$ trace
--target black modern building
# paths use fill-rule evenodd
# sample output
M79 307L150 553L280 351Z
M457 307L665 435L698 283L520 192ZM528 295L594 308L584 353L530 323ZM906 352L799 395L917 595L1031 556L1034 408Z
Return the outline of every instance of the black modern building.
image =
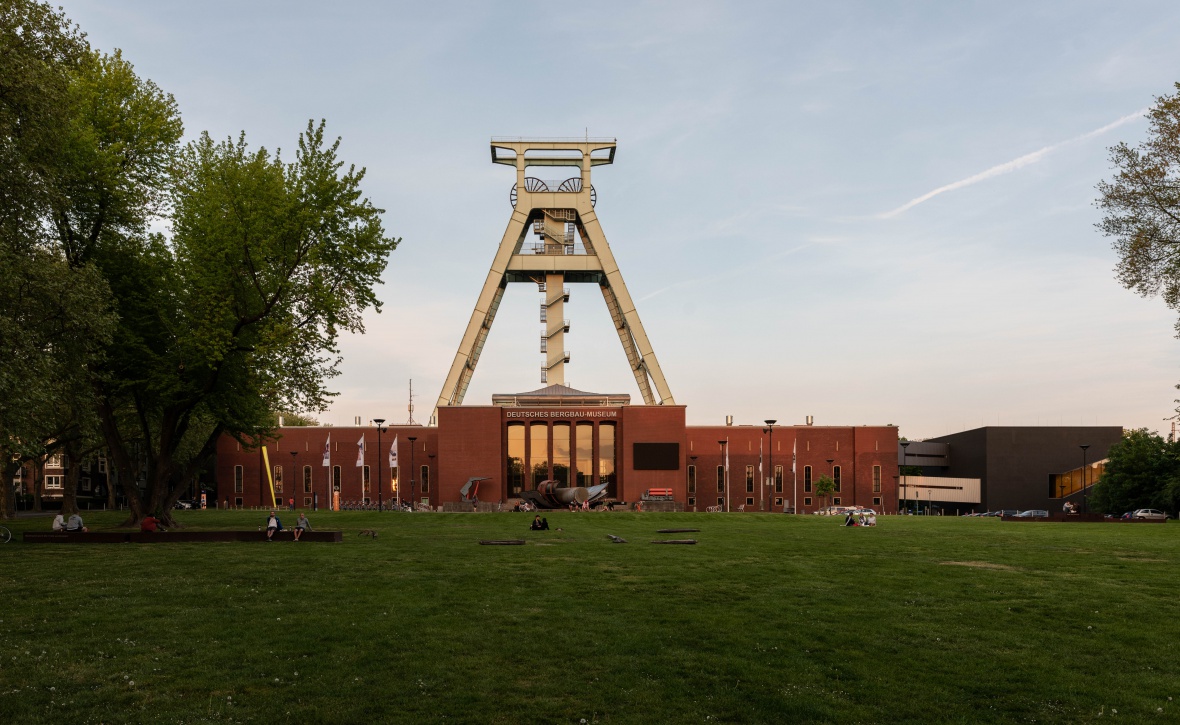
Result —
M927 476L980 479L981 510L1018 509L1060 510L1063 499L1051 482L1053 476L1082 466L1085 445L1085 462L1090 464L1107 457L1109 448L1123 437L1122 426L1035 427L996 426L979 428L928 439L924 444L939 443L947 445L945 457L906 456L908 465L922 465ZM1064 496L1080 505L1083 498L1082 490ZM923 453L925 446L915 442L913 453Z

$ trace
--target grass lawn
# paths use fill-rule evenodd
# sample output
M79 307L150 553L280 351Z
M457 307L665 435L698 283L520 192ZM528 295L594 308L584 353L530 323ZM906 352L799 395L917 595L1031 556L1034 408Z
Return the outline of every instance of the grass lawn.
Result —
M0 548L0 721L13 723L146 722L496 722L500 723L875 722L979 722L1180 721L1180 525L1011 523L988 519L882 517L875 529L842 528L837 518L753 514L549 513L552 532L529 532L530 514L424 514L341 512L312 515L316 528L344 530L344 543L26 545L14 542ZM255 529L262 512L176 512L192 528ZM50 518L7 522L15 532L49 529ZM524 547L478 547L485 538L525 538ZM651 546L653 538L697 537L697 546ZM87 515L92 530L116 526L121 515ZM700 527L697 534L658 535L664 527ZM376 540L356 535L362 527L380 530ZM612 544L606 534L622 535L630 544Z

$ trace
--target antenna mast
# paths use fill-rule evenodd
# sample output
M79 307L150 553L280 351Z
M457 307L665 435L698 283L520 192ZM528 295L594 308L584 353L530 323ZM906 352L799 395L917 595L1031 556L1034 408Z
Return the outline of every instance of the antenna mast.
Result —
M412 385L412 379L409 380L409 403L408 407L409 417L407 425L414 425L415 423L413 416L414 407L413 402L414 397Z

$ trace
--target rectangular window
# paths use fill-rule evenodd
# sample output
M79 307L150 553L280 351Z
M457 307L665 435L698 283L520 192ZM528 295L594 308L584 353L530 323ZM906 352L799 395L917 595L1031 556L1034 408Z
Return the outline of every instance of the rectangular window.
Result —
M695 506L695 497L689 497L687 500L687 504L690 506Z
M395 466L390 469L390 493L395 494L399 491L399 468Z
M278 465L274 466L274 485L276 494L283 494L283 467Z
M97 467L99 473L107 473L107 459L105 455L99 455L97 461Z
M421 487L422 493L429 493L430 489L430 469L428 465L422 465L420 469Z
M873 504L876 505L880 505L881 503L881 498L879 497L874 497L873 500Z
M833 505L837 506L841 505L841 498L839 497L834 497L833 500Z
M875 493L881 493L881 465L873 465L873 486L872 491Z
M775 489L775 493L783 493L783 481L784 467L781 465L776 465L774 473Z
M525 426L521 424L509 424L507 434L508 452L508 491L510 496L519 495L523 490L525 475Z
M91 479L88 477L82 477L80 480L80 487L83 492L91 492Z
M594 485L593 444L594 427L593 423L580 422L575 425L576 477L578 486L588 487Z
M312 466L304 466L303 471L303 493L312 493L312 486L313 482L312 473Z
M834 466L833 471L833 476L834 492L841 492L841 466Z
M244 475L243 466L239 465L235 465L234 470L234 493L239 494L244 492Z
M370 467L366 465L362 470L362 493L365 498L369 497L371 490Z
M810 497L806 497L804 501L805 506L811 506L812 504L812 500Z
M529 454L531 474L531 486L534 490L539 484L549 479L549 454L548 447L549 433L548 426L543 423L532 423L529 428L530 444Z
M598 454L599 458L599 484L608 483L607 496L614 496L616 487L616 432L615 425L605 423L598 426L599 442Z
M749 506L753 506L755 500L751 497L747 497L746 500L746 505Z
M44 466L46 468L64 468L64 455L59 453L51 455L48 457Z
M718 506L723 506L724 504L724 499L721 497L717 497L716 502Z
M696 490L696 465L689 465L687 468L687 494L695 494Z
M804 492L812 492L812 466L804 466Z
M92 465L90 460L91 459L87 458L82 461L81 467L82 471L86 473L90 473Z
M559 422L552 425L553 440L553 478L558 481L564 486L569 484L570 480L571 450L571 425L567 422Z
M341 466L333 466L332 475L332 481L333 491L341 491Z
M63 486L63 475L46 475L44 478L44 489L61 489Z
M243 505L243 498L239 497L235 497L235 506L240 509Z
M303 505L306 509L307 508L311 507L312 503L312 498L310 497L304 497L303 500Z
M724 465L717 465L717 492L724 492L725 486Z
M783 498L779 497L775 497L774 504L776 508L782 506L783 504Z
M754 467L752 464L746 466L746 492L751 494L754 490Z

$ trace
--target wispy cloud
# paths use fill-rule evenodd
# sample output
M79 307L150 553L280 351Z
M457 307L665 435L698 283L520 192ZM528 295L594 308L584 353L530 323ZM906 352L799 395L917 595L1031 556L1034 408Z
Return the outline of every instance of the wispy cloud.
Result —
M1142 117L1149 109L1144 108L1122 117L1097 129L1045 147L1007 162L1002 163L966 178L937 188L913 199L890 211L877 215L878 219L887 219L895 217L928 200L943 193L966 187L997 176L1012 172L1035 163L1057 149L1095 137Z

